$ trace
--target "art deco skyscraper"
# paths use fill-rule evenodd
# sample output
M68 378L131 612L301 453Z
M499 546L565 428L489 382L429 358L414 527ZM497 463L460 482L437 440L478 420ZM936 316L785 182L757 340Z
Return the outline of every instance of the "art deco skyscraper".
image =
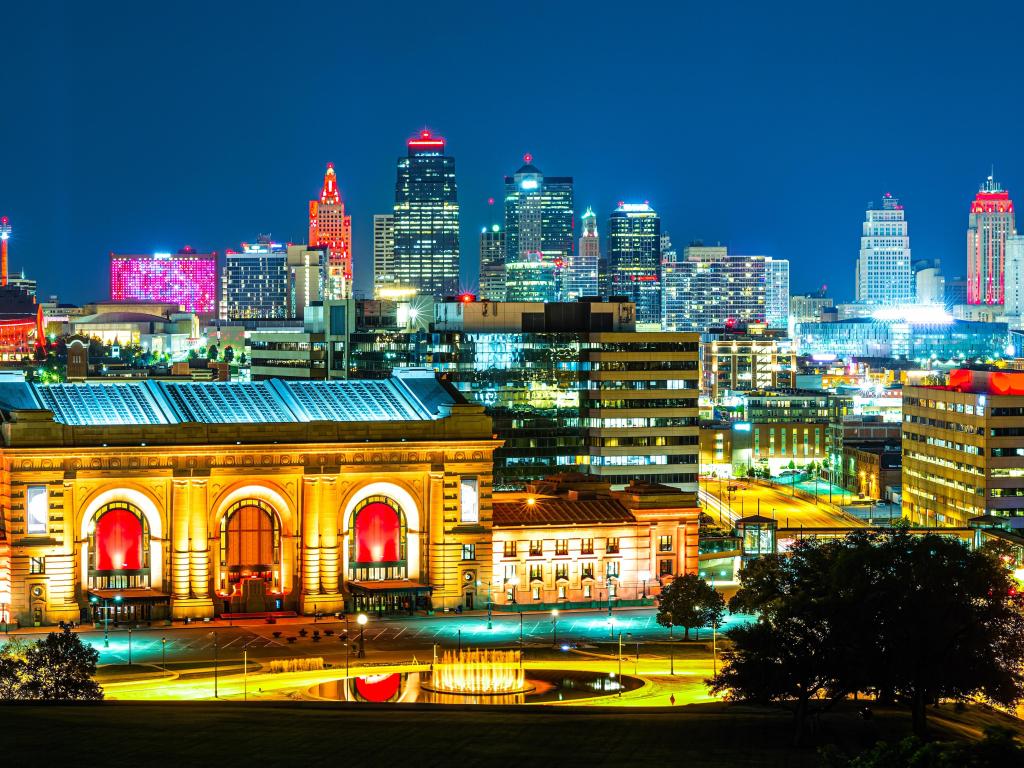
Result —
M346 299L352 297L352 251L351 216L346 215L344 204L341 199L333 164L328 163L319 199L309 202L309 248L327 248L328 260L326 267L327 283L327 299Z
M980 189L971 205L967 236L968 304L979 304L996 305L1004 303L1005 277L1006 238L1015 233L1015 224L1013 203L1008 194L990 175Z
M424 129L417 137L409 139L407 155L398 159L394 212L394 271L397 284L417 290L420 295L438 298L457 294L459 282L459 212L454 157L445 154L446 141Z
M661 246L660 216L646 203L623 203L610 216L608 233L607 280L609 295L625 296L636 304L636 323L661 324Z
M860 249L856 271L856 297L858 302L890 306L914 303L915 291L908 227L903 206L891 194L885 193L880 209L871 203L868 207L862 229Z
M589 206L581 218L582 230L577 252L570 260L566 281L566 300L573 301L584 296L599 296L598 278L601 258L600 243L596 215Z

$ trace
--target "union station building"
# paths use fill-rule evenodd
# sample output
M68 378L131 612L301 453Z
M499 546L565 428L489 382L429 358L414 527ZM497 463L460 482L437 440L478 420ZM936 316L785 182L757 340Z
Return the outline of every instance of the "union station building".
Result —
M36 385L18 381L0 383L0 619L27 626L98 620L133 623L170 619L372 610L388 612L485 608L488 598L498 607L634 600L656 594L659 584L676 573L697 572L697 510L694 495L663 486L635 484L616 492L584 476L562 476L505 499L491 493L492 453L499 446L488 416L426 370L405 369L384 380L201 383L173 381Z

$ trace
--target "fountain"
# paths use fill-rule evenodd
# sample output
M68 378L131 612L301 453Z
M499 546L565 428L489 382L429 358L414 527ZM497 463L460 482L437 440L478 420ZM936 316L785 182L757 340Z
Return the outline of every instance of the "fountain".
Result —
M440 693L470 696L479 695L497 696L523 693L533 690L533 686L527 683L521 663L520 651L477 649L454 653L446 651L439 662L435 663L429 682L422 683L422 688Z

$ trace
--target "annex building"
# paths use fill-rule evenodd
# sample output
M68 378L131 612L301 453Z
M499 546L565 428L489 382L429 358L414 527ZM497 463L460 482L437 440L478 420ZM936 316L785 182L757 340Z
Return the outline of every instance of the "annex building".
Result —
M642 575L689 571L695 550L697 509L693 495L662 486L633 486L616 496L603 485L580 492L541 488L534 501L496 510L492 490L493 451L502 443L493 436L491 418L430 371L409 368L380 380L222 382L145 381L40 385L17 381L0 383L0 620L38 626L65 621L139 622L224 615L375 610L383 612L485 607L487 598L500 605L509 587L524 603L596 598L611 580L615 601L656 592L657 575L643 581ZM512 559L510 539L523 540ZM537 574L551 589L536 589Z

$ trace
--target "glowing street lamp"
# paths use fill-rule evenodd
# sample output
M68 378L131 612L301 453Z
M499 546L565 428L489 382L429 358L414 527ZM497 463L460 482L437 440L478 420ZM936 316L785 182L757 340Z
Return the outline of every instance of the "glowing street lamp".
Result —
M511 593L512 599L512 604L516 604L516 588L520 582L517 575L513 574L511 577L506 579L506 584L512 586Z
M651 571L643 570L638 573L638 578L642 581L643 587L642 595L642 599L647 599L647 594L646 589L647 583L651 578Z
M368 618L366 614L360 613L357 617L357 622L360 628L359 643L357 658L365 658L364 633L365 625L367 624Z

